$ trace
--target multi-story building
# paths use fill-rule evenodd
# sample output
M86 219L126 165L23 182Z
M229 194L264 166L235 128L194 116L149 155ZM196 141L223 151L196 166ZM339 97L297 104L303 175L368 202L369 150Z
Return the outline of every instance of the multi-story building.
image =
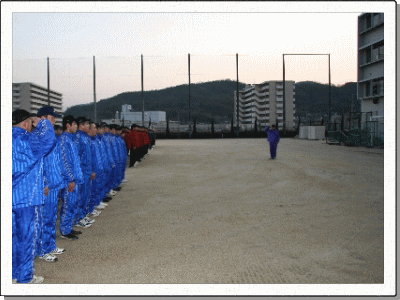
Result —
M244 90L239 91L239 124L241 128L247 130L254 127L256 120L258 125L265 126L269 126L273 124L277 125L280 130L283 126L283 114L285 109L285 121L287 130L293 130L295 124L294 120L295 116L295 81L285 81L285 107L284 109L283 88L283 81L267 81L260 84L251 85L247 85ZM237 101L236 90L234 93L234 125L237 126Z
M142 112L137 112L131 111L131 105L126 104L122 106L121 112L116 112L114 119L102 120L107 123L123 124L129 126L135 123L141 126L142 124ZM144 122L147 127L149 123L153 124L166 123L166 111L144 111Z
M23 83L13 83L12 102L12 110L23 109L27 111L32 113L36 113L41 107L49 105L49 99L50 97L50 104L54 109L57 114L62 114L62 94L52 90L51 89L48 98L48 92L47 88L39 86L39 85L27 82ZM62 125L62 118L56 118L56 124Z
M361 122L362 129L366 129L372 132L381 132L383 137L384 95L384 13L363 13L358 18L358 75L357 96L361 103L361 107L362 117Z

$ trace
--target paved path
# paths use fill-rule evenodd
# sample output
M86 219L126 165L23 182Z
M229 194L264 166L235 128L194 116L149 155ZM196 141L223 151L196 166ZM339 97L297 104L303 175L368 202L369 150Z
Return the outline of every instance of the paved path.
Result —
M58 262L52 263L36 260L36 274L45 277L45 283L226 283L238 284L275 283L383 283L383 217L384 165L383 150L328 145L320 141L284 139L279 143L277 161L269 160L267 143L264 139L214 140L158 140L155 148L137 168L130 168L125 172L128 182L109 204L90 229L82 229L83 233L77 241L69 241L57 238L57 245L66 249L66 253L60 256Z

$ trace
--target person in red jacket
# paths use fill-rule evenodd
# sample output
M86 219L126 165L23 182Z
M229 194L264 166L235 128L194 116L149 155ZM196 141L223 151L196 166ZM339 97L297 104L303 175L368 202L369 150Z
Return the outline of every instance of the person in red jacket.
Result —
M131 130L127 135L127 147L129 147L130 151L130 162L129 167L134 167L135 165L139 160L139 155L140 139L138 129L137 131L138 127L135 123L131 126Z

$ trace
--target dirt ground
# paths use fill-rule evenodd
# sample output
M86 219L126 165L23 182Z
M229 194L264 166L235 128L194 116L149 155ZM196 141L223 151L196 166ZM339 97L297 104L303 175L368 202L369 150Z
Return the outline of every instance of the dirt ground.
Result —
M36 274L44 277L47 284L75 284L148 283L179 284L222 283L228 284L327 283L384 283L384 214L384 164L383 149L354 148L326 144L322 141L291 139L281 139L276 160L269 160L268 144L265 139L220 139L216 140L158 140L156 146L137 168L126 168L127 182L97 219L91 228L80 229L83 233L76 242L57 238L57 246L67 250L56 263L50 263L35 259Z

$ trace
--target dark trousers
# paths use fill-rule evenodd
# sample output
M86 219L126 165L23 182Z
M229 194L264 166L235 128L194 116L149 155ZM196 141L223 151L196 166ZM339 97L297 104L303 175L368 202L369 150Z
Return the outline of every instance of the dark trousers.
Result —
M277 143L275 142L271 142L269 143L270 147L270 152L271 158L275 158L276 156L277 147Z
M139 148L136 148L134 151L133 146L130 150L130 160L129 167L132 167L135 163L135 162L139 160L139 154L138 156L139 152Z

